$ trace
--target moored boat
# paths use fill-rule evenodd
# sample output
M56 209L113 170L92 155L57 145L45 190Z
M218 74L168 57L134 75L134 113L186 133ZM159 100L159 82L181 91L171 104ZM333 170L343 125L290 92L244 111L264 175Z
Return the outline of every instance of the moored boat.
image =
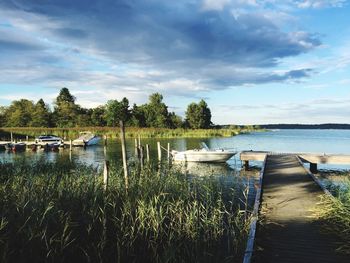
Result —
M48 144L57 143L61 145L63 145L63 139L57 136L53 135L41 135L35 139L35 143L38 144L44 145Z
M234 151L231 151L223 149L216 149L212 150L207 147L203 142L202 144L203 148L201 149L197 149L182 151L172 151L171 153L173 157L174 161L189 162L205 162L222 163L227 161L228 160L238 152Z
M26 144L22 142L17 142L19 143L9 143L6 145L5 146L6 150L15 152L24 151L26 148Z
M73 146L90 146L95 145L99 143L101 139L101 137L97 136L94 134L90 132L81 132L79 138L76 139L72 142Z

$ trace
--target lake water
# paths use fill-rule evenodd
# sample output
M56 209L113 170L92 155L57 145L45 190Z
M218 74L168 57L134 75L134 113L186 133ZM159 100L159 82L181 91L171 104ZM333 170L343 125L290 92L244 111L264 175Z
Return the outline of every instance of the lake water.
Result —
M276 130L265 132L256 132L249 134L244 134L227 138L187 138L165 139L143 139L141 144L150 144L151 154L151 158L156 160L156 142L160 141L165 148L168 142L171 144L171 149L181 150L197 148L202 140L211 148L227 148L234 149L238 151L247 150L255 150L285 152L297 152L350 154L350 130ZM101 165L105 159L115 163L121 162L121 148L119 140L109 140L105 153L103 146L96 146L85 149L81 148L73 148L72 153L67 148L58 152L44 152L40 151L36 152L25 152L16 154L4 152L0 152L0 161L10 162L20 159L38 160L39 159L54 161L58 159L64 159L82 162L92 165ZM234 170L240 170L241 164L238 153L234 158L230 159L226 164L201 164L189 165L189 169L199 173L206 173L208 169L218 173L230 173ZM134 139L128 139L127 144L128 157L134 156ZM331 169L350 169L350 165L321 165L320 168ZM166 157L166 151L162 154ZM254 164L259 166L259 163Z

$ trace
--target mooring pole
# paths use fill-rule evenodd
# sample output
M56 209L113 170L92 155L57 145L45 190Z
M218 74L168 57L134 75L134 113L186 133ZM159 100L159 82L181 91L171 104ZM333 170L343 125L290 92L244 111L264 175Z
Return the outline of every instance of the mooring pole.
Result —
M150 153L149 144L146 144L146 157L148 163L150 160Z
M70 151L72 151L72 140L70 140L70 145L69 148L70 146Z
M12 143L13 141L13 133L11 131L10 135L10 139Z
M170 156L171 158L170 151L170 143L167 143L167 159L169 164L170 162Z
M104 146L107 146L107 135L104 135Z
M143 168L144 162L144 147L142 146L140 146L139 150L140 148L140 158L141 170Z
M162 158L161 153L161 146L160 142L157 142L158 157L158 160L160 163Z
M135 156L138 160L139 156L138 147L138 142L137 138L134 139L135 145Z
M125 134L125 130L123 121L120 121L120 125L121 135L120 134L122 148L122 152L123 166L124 171L125 183L126 189L128 189L128 175L127 158L126 149Z
M104 186L104 190L107 190L108 186L109 176L109 161L105 160L104 163L103 181Z

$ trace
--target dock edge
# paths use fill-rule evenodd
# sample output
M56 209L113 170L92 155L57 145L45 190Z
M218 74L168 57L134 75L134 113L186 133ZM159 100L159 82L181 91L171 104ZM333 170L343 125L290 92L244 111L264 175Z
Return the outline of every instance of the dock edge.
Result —
M251 261L254 250L254 246L256 233L257 225L259 215L260 203L261 205L262 190L263 178L266 166L266 160L268 156L268 154L267 153L264 159L263 165L259 175L259 183L258 188L256 194L252 216L252 220L250 224L250 228L246 247L244 254L243 263L250 263Z

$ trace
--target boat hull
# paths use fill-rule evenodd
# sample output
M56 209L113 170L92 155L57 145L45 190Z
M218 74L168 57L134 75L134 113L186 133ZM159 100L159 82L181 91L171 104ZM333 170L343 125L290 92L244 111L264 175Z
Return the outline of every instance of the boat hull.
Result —
M223 163L230 159L230 158L236 154L236 152L205 152L197 151L199 152L193 151L186 151L184 152L177 152L173 154L173 157L174 161L189 162L206 162L219 163Z
M101 138L97 136L94 137L88 140L78 139L77 139L72 142L73 146L89 146L96 145L100 142Z

